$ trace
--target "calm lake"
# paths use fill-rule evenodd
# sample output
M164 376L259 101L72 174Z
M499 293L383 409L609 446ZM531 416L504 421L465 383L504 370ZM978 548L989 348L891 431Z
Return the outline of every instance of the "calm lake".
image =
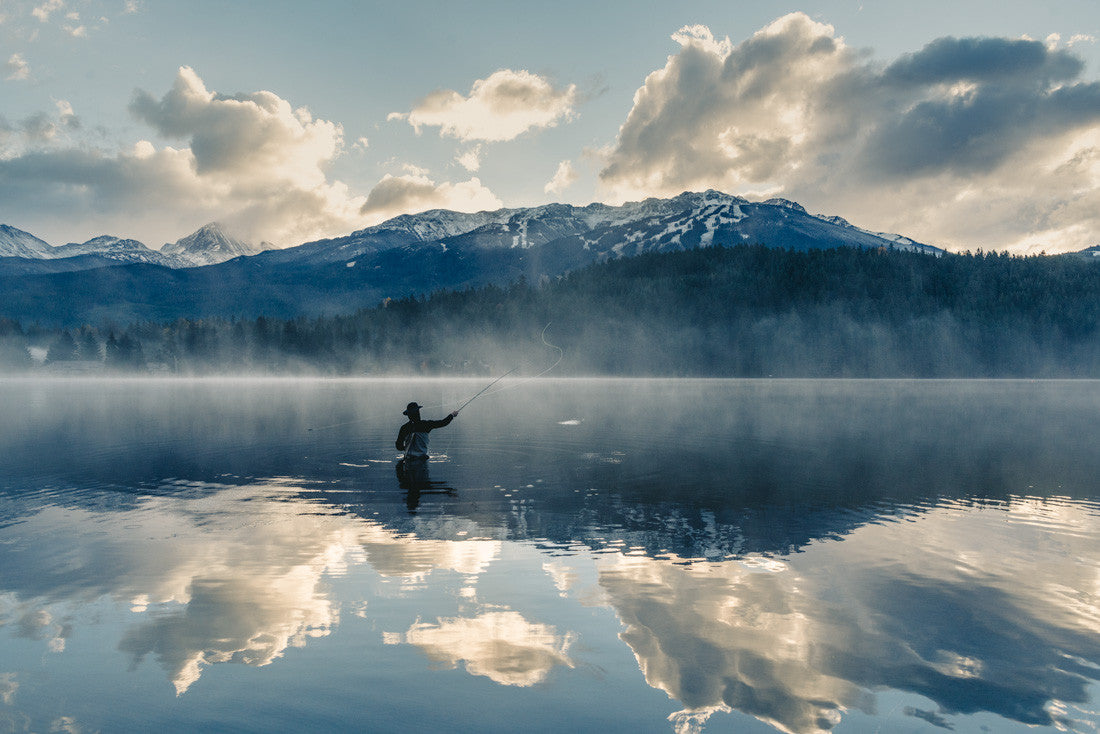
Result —
M936 732L1098 731L1100 718L1100 382L504 379L431 436L432 459L421 471L397 472L394 441L406 402L419 401L427 418L440 418L490 382L485 380L0 380L0 732L275 731Z

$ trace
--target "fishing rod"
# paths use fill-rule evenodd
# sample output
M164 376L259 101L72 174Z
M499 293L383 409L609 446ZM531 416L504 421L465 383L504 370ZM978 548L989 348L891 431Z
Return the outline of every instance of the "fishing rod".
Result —
M494 380L472 397L469 399L453 412L456 414L492 387L498 382L519 369L518 365Z

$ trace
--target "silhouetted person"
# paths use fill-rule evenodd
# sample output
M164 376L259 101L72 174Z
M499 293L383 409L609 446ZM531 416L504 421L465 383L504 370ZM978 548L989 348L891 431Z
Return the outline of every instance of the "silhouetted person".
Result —
M440 420L425 420L421 418L420 413L421 407L415 402L410 402L403 413L410 419L401 427L395 443L397 449L405 452L403 461L416 460L426 460L428 456L428 433L433 429L446 426L454 419L458 411L454 411L445 418Z

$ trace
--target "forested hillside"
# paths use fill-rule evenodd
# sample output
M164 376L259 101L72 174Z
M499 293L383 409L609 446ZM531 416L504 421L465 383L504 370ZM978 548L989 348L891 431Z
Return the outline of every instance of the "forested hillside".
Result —
M1100 266L1072 258L971 254L936 257L917 253L846 248L797 252L752 245L646 255L597 264L542 284L518 283L395 301L347 315L307 319L181 320L168 324L141 323L118 328L49 332L11 321L0 324L1 355L12 366L27 366L18 346L33 345L49 350L46 367L79 360L104 362L107 369L153 369L175 373L445 374L498 373L519 364L536 373L553 363L559 352L541 338L565 351L555 374L592 374L726 376L1100 377Z

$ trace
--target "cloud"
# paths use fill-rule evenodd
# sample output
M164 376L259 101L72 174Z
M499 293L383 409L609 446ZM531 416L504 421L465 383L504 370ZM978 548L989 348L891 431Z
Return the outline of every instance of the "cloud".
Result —
M60 716L51 721L49 732L53 733L64 734L83 734L83 729L74 717L66 716Z
M686 27L672 37L682 48L646 78L600 172L601 186L612 202L714 187L736 193L766 192L788 196L824 213L838 213L873 229L895 231L938 244L956 247L1078 249L1099 238L1087 212L1100 208L1100 170L1081 162L1093 158L1093 133L1100 128L1100 84L1081 80L1083 60L1059 42L993 38L942 38L884 65L848 47L832 27L795 12L775 21L738 44L716 37L704 26ZM990 192L990 197L975 203L972 191ZM1085 217L1066 219L1070 209Z
M454 159L467 170L471 172L475 172L480 168L482 145L477 145L459 155Z
M17 131L21 133L23 141L31 146L47 144L55 140L63 131L74 131L81 127L80 119L76 115L70 103L64 100L55 100L56 115L51 115L42 111L30 116L21 121L17 127L5 126L7 132Z
M474 83L468 97L452 90L438 90L421 99L409 113L392 113L388 119L406 120L419 134L423 127L439 127L441 135L465 141L509 141L530 130L551 127L572 118L577 98L576 85L570 85L562 89L555 88L547 78L522 70L502 69Z
M326 168L341 152L344 132L339 124L313 117L310 112L266 91L227 96L208 90L194 69L182 66L171 89L159 98L139 89L129 107L134 116L166 139L181 141L183 145L158 147L149 141L139 141L129 149L113 152L81 147L63 148L38 146L0 160L0 197L12 211L69 212L76 220L112 222L123 215L137 232L127 233L153 242L174 240L180 232L214 219L226 222L247 237L287 245L350 231L364 224L359 211L366 199L352 194L343 182L328 180ZM23 126L36 142L46 142L52 137L47 119ZM58 102L59 122L63 127L78 122L65 103Z
M67 100L55 100L55 104L60 124L65 127L71 129L77 129L81 127L81 123L72 106Z
M161 137L177 144L160 146L142 139L127 149L113 152L84 147L63 147L56 144L60 131L80 128L80 122L68 102L58 99L56 115L39 114L7 129L8 134L21 133L25 148L0 160L0 217L6 208L12 211L66 212L89 226L108 226L125 215L128 234L156 244L178 238L179 232L216 219L246 238L290 246L321 237L339 235L399 214L437 207L469 211L501 208L502 202L476 178L457 183L432 181L426 170L413 167L400 176L385 176L367 196L355 195L344 182L329 179L327 169L343 150L343 129L338 123L316 118L305 107L295 107L270 91L226 95L209 90L193 68L181 67L171 89L159 97L138 89L129 106L131 113Z
M165 137L188 140L198 174L231 172L240 177L257 180L262 177L302 181L307 185L319 185L326 181L322 166L334 157L342 140L342 129L338 124L323 120L315 120L305 108L293 109L288 102L267 91L227 96L208 91L193 69L182 66L171 90L158 100L143 90L136 92L130 106L131 112Z
M53 23L55 28L72 38L87 38L90 31L99 30L109 24L109 18L102 15L93 16L90 22L82 20L81 12L69 9L66 0L46 0L30 7L30 15L42 25ZM28 8L28 3L16 3L17 12L19 16L23 16ZM39 36L39 31L35 30L28 36L28 40L35 41ZM5 19L0 13L0 23Z
M32 10L32 15L42 23L48 22L51 14L64 8L64 0L47 0Z
M919 52L904 55L885 69L881 77L889 84L921 88L929 85L965 81L994 81L1023 82L1029 86L1037 80L1064 81L1076 77L1084 67L1081 60L1067 53L1034 41L997 38L960 38L944 37L929 43Z
M1066 52L1052 51L1038 42L997 39L946 39L936 40L917 53L908 55L888 66L879 78L884 88L920 95L913 106L880 114L877 129L871 131L862 152L862 168L871 175L893 178L928 173L982 174L995 171L1019 149L1038 139L1056 139L1061 133L1100 123L1100 84L1067 84L1083 70L1082 61Z
M371 191L359 212L378 221L403 213L439 208L468 212L495 210L504 206L501 201L475 177L465 182L438 184L423 174L386 175Z
M550 194L559 194L578 180L578 175L569 160L563 160L559 164L557 169L552 179L544 186L544 192Z
M0 673L0 701L7 705L11 705L15 694L18 689L19 685L16 679L15 673Z
M28 140L34 142L43 142L51 140L56 137L58 128L46 113L38 113L25 119L21 124L22 131Z
M816 23L803 14L792 14L773 23L736 48L727 40L716 40L705 26L687 27L672 37L683 47L662 69L651 73L636 94L633 106L600 175L602 183L621 199L639 195L678 193L686 188L722 188L735 190L774 183L790 173L801 156L820 83L849 69L853 54L833 38L833 27Z
M3 68L3 72L7 80L25 80L29 78L30 74L30 70L29 65L20 53L13 53L4 64Z

